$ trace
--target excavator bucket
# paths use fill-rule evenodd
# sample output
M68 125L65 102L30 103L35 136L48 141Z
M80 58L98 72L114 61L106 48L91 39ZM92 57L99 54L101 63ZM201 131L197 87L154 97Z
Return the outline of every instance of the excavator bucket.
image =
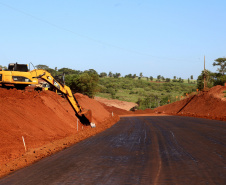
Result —
M82 109L82 110L79 114L79 115L84 123L88 123L88 124L92 123L92 114L91 110L87 109Z

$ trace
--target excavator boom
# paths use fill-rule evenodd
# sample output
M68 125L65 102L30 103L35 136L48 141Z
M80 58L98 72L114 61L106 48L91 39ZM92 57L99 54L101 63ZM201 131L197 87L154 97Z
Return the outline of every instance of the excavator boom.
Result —
M35 69L30 72L33 79L34 78L40 78L44 80L51 85L58 91L64 95L74 110L76 114L76 116L78 116L83 123L87 124L92 122L92 114L91 110L84 109L80 106L78 102L74 96L70 88L67 86L57 81L48 71L40 69Z

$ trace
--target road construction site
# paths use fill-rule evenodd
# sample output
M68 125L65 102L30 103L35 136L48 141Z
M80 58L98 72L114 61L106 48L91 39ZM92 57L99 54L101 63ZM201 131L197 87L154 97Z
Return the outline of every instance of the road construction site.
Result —
M0 185L13 184L21 184L25 185L32 184L130 184L183 184L187 185L194 184L225 184L226 180L225 173L225 163L226 143L225 132L226 126L225 122L220 121L178 116L140 116L138 117L124 117L109 129L95 136L78 143L63 151L42 160L29 167L20 170L0 180Z
M47 161L47 166L57 161L48 164L48 160L52 161L52 158L45 158L51 155L67 156L66 160L71 162L73 154L61 154L61 150L70 147L69 151L76 147L75 155L79 158L70 165L63 166L65 162L55 166L69 172L67 174L60 171L55 174L60 174L58 181L52 181L53 184L66 184L70 181L87 184L102 182L99 184L124 184L130 182L129 184L182 184L191 184L190 182L201 184L220 184L226 181L222 175L225 171L226 140L225 136L226 126L226 99L224 95L225 86L215 86L207 92L200 92L180 101L154 109L140 110L134 112L123 109L105 103L77 93L73 95L80 107L92 111L92 122L95 123L95 128L83 123L65 98L53 91L41 91L19 90L15 88L0 88L0 102L1 108L0 131L1 138L0 143L0 176L4 177L0 184L27 184L14 181L22 176L34 176L25 170L32 168L33 163L40 161L41 165ZM43 169L38 167L40 172L29 170L29 172L42 175L46 174L45 183L56 177L53 175L44 173ZM21 170L9 177L5 176L31 164L32 166ZM31 184L43 184L44 181L37 181ZM49 168L50 173L56 169ZM199 118L189 118L184 116L195 117Z

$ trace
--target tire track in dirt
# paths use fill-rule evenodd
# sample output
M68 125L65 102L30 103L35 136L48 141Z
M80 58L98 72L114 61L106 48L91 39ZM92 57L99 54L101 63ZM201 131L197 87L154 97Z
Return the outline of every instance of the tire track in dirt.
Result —
M167 116L155 116L149 117L145 117L125 117L109 129L95 136L81 142L65 150L38 162L31 166L18 171L0 180L0 185L12 184L31 184L35 185L42 184L124 184L170 184L183 184L187 185L194 184L223 184L226 182L225 171L225 161L222 157L226 152L226 147L221 144L212 142L207 138L215 136L220 143L226 143L226 138L222 136L217 137L226 131L226 122L185 117Z

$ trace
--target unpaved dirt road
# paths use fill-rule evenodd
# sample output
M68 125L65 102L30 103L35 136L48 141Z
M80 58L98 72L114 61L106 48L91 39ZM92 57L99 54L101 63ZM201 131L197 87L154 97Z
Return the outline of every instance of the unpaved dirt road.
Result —
M226 122L187 117L165 116L153 116L151 117L123 117L119 122L109 129L95 136L81 142L69 148L50 157L44 159L31 166L18 171L0 180L0 184L18 184L22 185L31 184L105 184L146 184L170 184L174 185L177 184L226 184Z

